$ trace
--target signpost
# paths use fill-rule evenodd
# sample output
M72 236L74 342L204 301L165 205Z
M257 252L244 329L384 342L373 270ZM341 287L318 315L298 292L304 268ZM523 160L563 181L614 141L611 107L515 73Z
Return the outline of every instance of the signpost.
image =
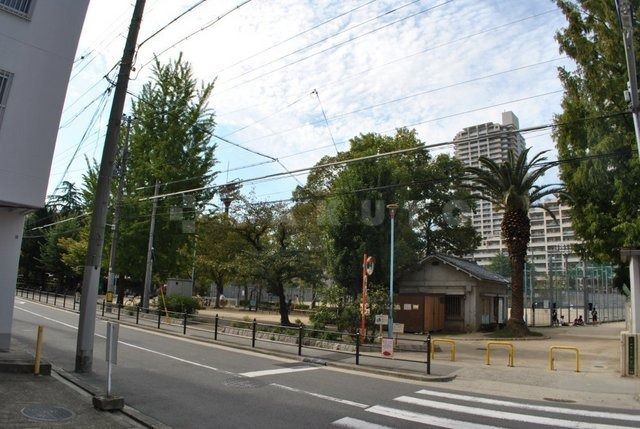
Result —
M121 410L124 406L124 398L112 395L111 390L111 385L112 365L117 365L117 352L119 332L119 324L117 323L107 322L107 326L105 350L105 359L107 363L107 377L106 396L100 396L97 395L93 397L93 404L95 408L104 411Z
M374 270L375 258L368 256L364 254L363 262L362 281L362 288L361 317L360 336L359 340L361 344L363 343L366 335L366 316L369 314L367 306L368 282L368 276L372 274Z

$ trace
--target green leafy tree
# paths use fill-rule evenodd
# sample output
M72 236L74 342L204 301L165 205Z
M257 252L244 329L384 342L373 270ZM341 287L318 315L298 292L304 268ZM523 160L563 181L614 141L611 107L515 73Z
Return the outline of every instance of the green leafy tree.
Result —
M545 162L544 152L534 155L531 160L527 161L529 149L524 149L518 157L510 150L506 163L498 163L486 157L479 157L479 167L467 167L471 182L470 186L476 193L477 198L493 203L496 208L504 212L501 227L502 237L506 244L511 266L511 283L512 295L511 316L507 324L515 335L527 335L529 331L524 321L523 280L525 259L530 238L530 229L529 208L540 207L546 210L544 206L537 203L547 196L560 192L562 188L552 185L535 185L538 181L553 165Z
M566 17L568 26L556 34L561 52L571 58L577 67L559 68L559 76L565 90L562 103L562 112L554 118L558 125L554 133L560 158L569 160L560 164L560 176L573 199L572 225L576 233L585 243L586 256L602 262L620 264L619 247L640 245L640 217L636 216L640 208L640 163L638 159L631 115L615 115L629 110L623 95L628 81L621 29L616 14L615 1L593 0L579 0L575 1L557 0L557 4ZM638 30L638 1L631 1L636 11L634 18L636 58L640 58L640 34ZM625 278L628 270L621 270Z
M395 273L399 274L419 261L420 257L433 252L464 254L474 250L479 243L479 237L470 224L461 220L461 208L474 206L469 191L462 187L463 167L460 162L447 156L432 157L417 138L414 130L398 129L393 137L371 133L353 137L350 151L323 158L309 176L306 185L297 189L294 195L298 206L313 204L315 209L314 222L319 226L326 245L326 258L329 274L334 281L355 297L360 288L362 255L366 253L377 258L376 270L371 279L372 283L383 284L389 279L390 225L385 206L391 203L399 203L395 221ZM366 156L375 156L369 160L343 164L338 162ZM405 153L375 158L376 154L395 151L407 148ZM327 168L319 166L332 162L337 164Z
M46 206L29 214L26 218L19 265L19 275L24 283L30 287L40 287L45 284L46 278L46 269L38 262L41 258L41 250L45 243L47 238L45 226L55 221L56 213L50 205L44 205Z
M508 279L511 277L511 265L508 256L501 252L493 257L490 261L488 268L489 270L502 276Z
M287 207L282 204L271 204L250 202L245 200L239 211L239 218L237 224L237 231L249 247L242 254L241 275L265 286L269 292L277 296L281 321L281 325L286 326L291 325L288 314L289 310L285 294L285 286L294 285L297 281L315 282L321 273L320 268L314 264L311 247L300 232L302 227L294 222Z
M159 199L158 204L155 231L153 261L154 277L158 282L172 276L189 277L193 261L194 225L198 213L202 213L207 202L212 199L214 191L208 189L214 179L215 145L210 141L215 125L214 114L207 104L213 89L213 82L200 84L193 75L191 65L180 56L176 60L163 64L156 60L151 80L145 84L138 98L133 101L133 124L131 132L126 178L125 197L122 209L121 229L117 262L119 271L141 281L144 277L147 245L152 201L143 197L152 197L156 181L162 184L160 193L179 193L175 196ZM204 187L203 191L182 196L180 191Z
M242 253L248 250L246 241L237 233L233 220L223 214L215 214L208 216L202 216L198 221L197 228L196 271L201 280L215 283L216 291L215 308L220 307L220 297L226 284L237 278L240 270L240 262Z

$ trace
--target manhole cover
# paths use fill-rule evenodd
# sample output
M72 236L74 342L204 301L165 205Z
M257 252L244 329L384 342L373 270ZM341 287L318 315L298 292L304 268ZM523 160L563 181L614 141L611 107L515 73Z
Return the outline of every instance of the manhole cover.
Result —
M29 419L38 421L55 422L61 421L69 419L74 415L72 411L62 407L46 405L37 404L25 407L21 411L22 414Z
M225 380L224 385L231 387L242 388L257 388L265 386L265 383L257 379L245 377L238 377Z
M543 398L544 400L549 401L561 403L575 403L576 401L568 399L558 398Z

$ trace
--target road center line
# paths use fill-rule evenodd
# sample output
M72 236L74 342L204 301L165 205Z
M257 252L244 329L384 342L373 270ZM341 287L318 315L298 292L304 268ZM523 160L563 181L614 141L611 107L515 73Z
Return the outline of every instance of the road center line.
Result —
M281 389L297 393L300 393L315 397L317 398L339 403L364 409L369 408L369 405L364 404L352 401L321 394L307 391L275 383L271 383L270 385Z
M276 369L247 372L240 374L242 376L251 378L256 377L272 375L283 374L303 371L316 370L320 367L293 367L291 368L282 368Z
M640 421L640 415L609 412L596 411L580 409L573 409L520 403L516 402L477 397L475 396L464 395L442 392L433 392L426 390L421 390L415 393L434 397L468 401L489 405L506 406L538 411L553 413L575 415L587 417L633 421Z

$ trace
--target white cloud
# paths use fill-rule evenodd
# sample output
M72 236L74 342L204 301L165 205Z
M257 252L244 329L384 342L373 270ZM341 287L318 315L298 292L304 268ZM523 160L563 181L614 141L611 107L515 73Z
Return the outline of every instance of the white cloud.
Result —
M273 45L367 1L254 0L161 56L161 62L176 57L179 51L192 63L198 79L209 80L219 77L209 105L219 113L216 133L223 136L239 128L254 124L228 137L233 141L276 157L308 151L282 160L291 169L313 165L324 155L335 153L317 98L309 93L316 88L335 140L341 150L348 147L343 142L363 132L391 132L394 128L415 123L421 139L427 143L449 140L464 126L501 120L500 112L512 109L519 117L522 128L549 122L560 109L561 93L508 104L501 103L561 89L556 70L559 64L571 65L567 59L436 90L459 82L559 57L554 33L565 24L559 11L533 16L554 8L552 3L523 0L457 0L375 32L363 35L381 26L442 2L423 0L308 48L304 47L377 16L404 3L380 0L269 50ZM67 105L73 102L104 75L120 56L131 9L130 1L91 2L78 53L90 53L74 67L74 73L86 65L69 86ZM138 53L136 78L129 87L134 94L149 77L150 66L141 67L157 53L231 9L239 0L209 1L145 44ZM55 186L94 109L90 108L71 127L60 132L49 188ZM192 3L149 1L139 40L148 36ZM219 170L232 169L265 160L218 141ZM233 171L228 176L246 178L283 170L277 163ZM297 183L290 178L256 186L256 193L280 193L291 189ZM107 86L103 81L65 113L63 123ZM532 138L534 148L548 149L554 147L549 135ZM435 91L372 109L366 107L429 90ZM80 153L93 154L95 138L81 148ZM80 155L70 170L81 170L85 164ZM281 60L264 65L297 49L302 50ZM493 105L499 105L464 114L459 113ZM354 39L338 47L331 46ZM359 113L343 114L361 109ZM305 57L324 50L321 54Z

